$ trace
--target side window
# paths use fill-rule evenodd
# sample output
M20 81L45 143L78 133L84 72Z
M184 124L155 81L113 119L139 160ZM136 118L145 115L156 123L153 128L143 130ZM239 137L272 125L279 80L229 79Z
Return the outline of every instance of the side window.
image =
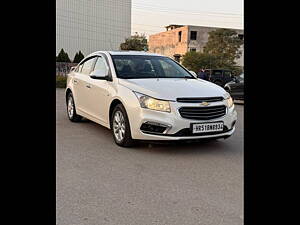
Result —
M222 72L220 71L213 71L212 75L217 76L221 76L222 74Z
M81 74L82 73L87 75L90 74L91 71L94 64L95 58L91 58L93 59L90 59L84 62L83 66L81 70Z
M77 73L81 72L81 71L83 64L79 65L76 69L75 72L79 72Z
M97 59L94 69L94 71L98 70L107 72L108 69L104 58L102 57L97 57Z
M231 72L229 71L224 71L224 77L229 78L231 77Z

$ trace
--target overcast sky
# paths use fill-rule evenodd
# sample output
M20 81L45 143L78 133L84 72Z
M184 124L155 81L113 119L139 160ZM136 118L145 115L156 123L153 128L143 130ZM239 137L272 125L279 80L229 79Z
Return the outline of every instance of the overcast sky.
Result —
M178 24L220 27L243 29L243 0L132 0L132 32L144 33L147 35L160 32L165 31L164 26L171 24Z

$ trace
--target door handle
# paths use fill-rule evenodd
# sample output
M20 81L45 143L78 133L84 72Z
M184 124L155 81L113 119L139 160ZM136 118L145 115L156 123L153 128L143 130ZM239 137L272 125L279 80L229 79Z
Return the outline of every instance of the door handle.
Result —
M76 84L79 82L77 80L73 80L73 83Z
M91 88L90 84L87 84L86 86L87 88Z

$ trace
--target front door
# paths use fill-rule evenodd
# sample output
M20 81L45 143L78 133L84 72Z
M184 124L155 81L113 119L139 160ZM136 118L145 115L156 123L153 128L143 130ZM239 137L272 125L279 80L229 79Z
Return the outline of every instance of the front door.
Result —
M108 107L109 101L108 103L109 94L108 90L110 81L94 79L89 77L89 80L90 90L88 93L88 97L89 103L88 101L91 116L92 116L104 123L108 123L107 119L108 117L107 113L108 111L109 105ZM104 57L102 56L98 56L96 60L96 62L93 71L99 70L103 70L104 71L108 74L109 72L109 68L107 63ZM91 74L93 73L92 71Z

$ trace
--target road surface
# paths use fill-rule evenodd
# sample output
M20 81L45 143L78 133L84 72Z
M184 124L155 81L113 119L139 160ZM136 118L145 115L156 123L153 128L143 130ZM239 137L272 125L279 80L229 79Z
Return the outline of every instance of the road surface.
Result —
M90 121L75 123L70 122L67 117L65 104L64 89L56 89L56 205L57 225L172 225L239 225L243 224L243 105L236 105L238 116L237 129L233 136L228 139L205 143L158 145L141 144L136 147L127 149L119 147L114 143L110 130Z

